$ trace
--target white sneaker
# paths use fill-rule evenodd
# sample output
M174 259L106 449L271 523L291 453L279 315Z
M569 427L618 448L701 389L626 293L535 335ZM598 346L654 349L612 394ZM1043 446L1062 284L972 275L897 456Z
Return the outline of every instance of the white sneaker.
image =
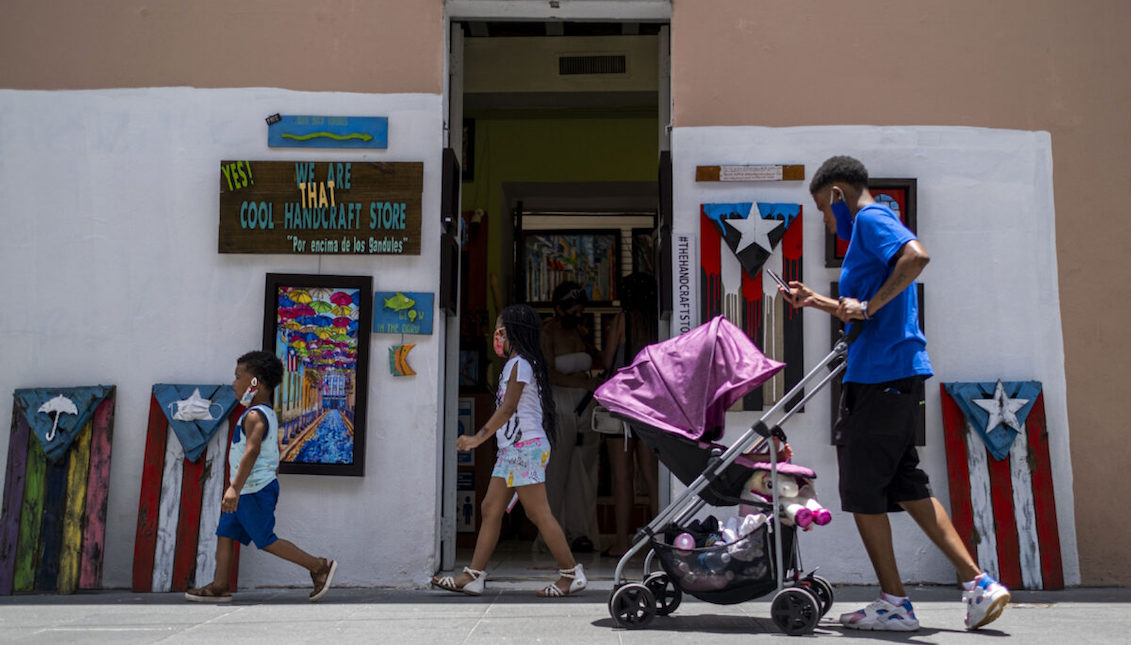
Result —
M965 625L968 630L975 630L997 619L1011 598L1010 590L986 573L982 573L975 581L975 585L972 590L963 592L962 599L966 607Z
M849 613L841 614L840 621L843 626L850 629L885 631L915 631L919 629L919 623L914 614L913 608L909 600L905 600L901 605L896 606L880 598L863 609Z

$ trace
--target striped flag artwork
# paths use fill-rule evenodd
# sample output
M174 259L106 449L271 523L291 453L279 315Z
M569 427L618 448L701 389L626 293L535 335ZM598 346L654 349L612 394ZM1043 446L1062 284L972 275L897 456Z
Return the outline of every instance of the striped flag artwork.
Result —
M131 589L137 592L183 591L212 581L215 570L216 531L223 493L228 481L228 454L232 433L243 410L229 385L186 385L156 384L152 392L138 511ZM230 573L231 589L237 586L239 546L237 542Z
M1063 589L1064 582L1043 393L1041 383L1033 381L999 382L953 382L940 384L952 522L979 566L1009 587L1029 589Z
M45 591L65 594L101 588L116 386L90 387L16 389L0 523L0 596L19 591Z
M764 276L763 268L771 268L786 281L802 280L802 205L790 203L708 203L702 204L700 221L701 319L705 321L721 314L741 329L766 356L786 363L786 368L778 375L745 397L740 404L744 410L762 410L765 403L772 404L802 378L804 369L802 312L791 307L780 296L774 283Z

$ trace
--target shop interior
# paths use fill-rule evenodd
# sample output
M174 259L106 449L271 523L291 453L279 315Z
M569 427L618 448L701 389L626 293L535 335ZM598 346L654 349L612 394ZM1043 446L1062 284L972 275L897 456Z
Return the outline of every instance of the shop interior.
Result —
M526 302L547 317L553 315L551 292L563 279L584 282L589 299L583 324L594 347L601 350L608 325L624 304L618 292L623 275L642 274L655 281L659 270L661 158L667 115L667 26L655 23L545 22L469 22L453 25L453 58L462 50L460 87L453 83L453 101L462 109L462 151L459 398L459 432L475 432L491 415L501 362L490 348L497 312L508 304ZM495 441L487 441L474 452L457 456L456 501L457 549L473 548L479 522L478 511L495 459ZM608 452L601 434L587 438L602 445L596 452L596 519L600 534L592 553L608 549L613 541L615 514ZM504 521L500 544L528 548L538 534L517 504ZM646 524L655 508L646 478L637 473L630 516L630 531ZM656 321L660 319L661 302L654 305ZM662 320L654 333L666 333Z

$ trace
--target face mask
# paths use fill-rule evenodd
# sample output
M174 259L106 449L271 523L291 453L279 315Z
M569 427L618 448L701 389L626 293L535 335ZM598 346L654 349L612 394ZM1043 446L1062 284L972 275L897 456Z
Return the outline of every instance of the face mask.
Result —
M836 222L836 234L838 238L847 241L851 240L853 221L846 200L842 193L840 201L831 202L830 207ZM833 198L830 194L830 200Z
M507 353L505 350L506 338L504 330L500 329L495 332L493 340L494 350L497 356L501 358L507 358Z
M564 329L571 330L576 328L581 324L582 320L581 316L570 314L562 315L561 324Z
M250 385L240 399L239 403L245 407L249 406L252 402L257 391L258 379L253 377Z
M222 408L223 406L202 397L197 387L189 398L175 402L176 407L176 411L172 416L174 420L183 421L206 420L215 420L215 417L211 413L211 407L216 406ZM171 409L173 404L169 404Z

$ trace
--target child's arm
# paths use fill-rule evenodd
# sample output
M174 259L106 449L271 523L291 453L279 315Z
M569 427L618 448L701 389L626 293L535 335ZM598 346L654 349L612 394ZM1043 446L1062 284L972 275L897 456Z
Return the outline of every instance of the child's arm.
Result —
M244 418L243 427L246 447L238 468L223 496L221 510L226 513L235 512L241 491L245 484L260 453L262 441L266 433L267 425L264 416L259 412L254 410Z
M462 435L457 438L457 449L461 451L469 451L479 446L507 422L517 409L520 398L525 384L517 380L517 367L511 371L503 401L491 416L485 425L474 435Z

